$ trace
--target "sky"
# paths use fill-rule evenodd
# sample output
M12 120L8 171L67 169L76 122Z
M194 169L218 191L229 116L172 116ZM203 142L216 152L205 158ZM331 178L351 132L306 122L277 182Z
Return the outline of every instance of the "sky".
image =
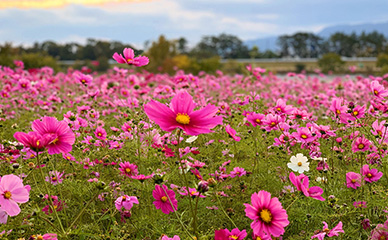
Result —
M85 43L87 38L92 38L100 40L115 40L134 45L138 48L142 48L145 41L155 41L162 33L168 39L186 38L192 47L204 36L217 35L222 33L233 34L243 40L247 40L294 33L300 31L307 31L317 33L325 27L341 24L380 23L388 21L388 0L246 0L0 0L0 43L11 42L15 45L23 44L27 46L37 42L51 40L61 43L75 42Z

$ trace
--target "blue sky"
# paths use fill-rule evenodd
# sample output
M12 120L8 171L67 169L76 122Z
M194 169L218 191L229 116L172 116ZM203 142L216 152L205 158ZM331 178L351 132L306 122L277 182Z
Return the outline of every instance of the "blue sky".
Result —
M41 42L48 40L52 40L63 43L68 42L77 42L84 43L87 38L122 41L142 48L145 41L152 41L157 39L159 35L163 34L169 39L185 37L191 45L196 44L204 35L217 35L221 33L226 33L236 35L243 40L247 40L303 31L318 32L325 27L340 24L376 23L388 21L388 0L376 0L370 1L360 0L231 0L154 0L133 2L122 0L118 3L111 3L99 5L81 4L75 4L76 0L72 1L66 0L71 3L60 7L46 8L18 8L17 4L13 7L5 7L0 5L0 43L9 42L16 44L31 44L36 41ZM15 3L22 0L14 0ZM86 0L77 2L88 2ZM58 2L63 0L54 0Z

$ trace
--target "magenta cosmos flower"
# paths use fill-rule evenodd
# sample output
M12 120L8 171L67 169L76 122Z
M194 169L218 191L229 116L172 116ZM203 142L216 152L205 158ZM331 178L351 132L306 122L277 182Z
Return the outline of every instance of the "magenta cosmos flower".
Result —
M198 135L204 133L208 133L212 132L211 129L218 125L222 124L222 116L215 116L219 110L216 106L209 104L200 110L194 111L195 104L191 96L185 91L180 91L172 99L169 107L159 102L152 100L144 106L144 110L148 117L160 126L162 130L170 132L178 128L182 129L189 135Z
M1 209L6 212L10 216L14 216L18 215L21 210L17 203L26 203L29 199L29 192L23 184L22 180L18 176L12 175L6 175L1 178L0 183L0 201Z
M49 144L50 140L50 139L44 136L43 136L36 132L31 132L27 133L21 132L17 132L14 134L14 138L18 140L20 142L26 147L27 147L36 152L44 151L47 145Z
M375 182L379 180L383 175L383 173L378 171L377 169L369 169L369 165L365 164L361 169L361 174L364 175L364 180L367 182Z
M65 121L59 121L54 117L48 117L46 116L41 119L33 121L32 125L32 129L36 132L45 137L49 138L51 140L47 146L49 154L55 154L62 153L66 154L72 150L72 146L75 141L75 135Z
M322 231L321 231L317 234L311 237L311 239L318 238L319 240L323 240L326 235L329 237L338 236L340 232L344 233L344 232L342 228L342 222L339 222L334 228L330 230L328 227L328 224L325 222L323 222L324 226Z
M248 218L254 220L251 224L254 234L258 235L264 232L270 235L277 237L281 235L285 232L284 228L289 224L287 212L283 208L277 197L272 198L270 193L262 190L257 193L252 194L251 199L252 205L248 204L244 204L246 208L245 211Z
M348 172L346 175L346 184L348 188L352 188L356 189L361 186L361 175L357 173L353 172Z
M246 230L243 230L241 231L237 228L231 230L230 232L228 229L225 229L215 230L215 240L243 240L247 235Z
M138 67L147 65L149 62L149 61L148 57L142 56L135 57L134 50L130 48L126 48L123 50L124 58L121 54L115 53L114 52L113 59L115 60L119 63L131 65Z
M236 132L237 133L235 129L233 129L229 124L225 126L225 129L227 133L228 133L230 137L234 139L236 141L240 141L241 139L240 137L236 136Z
M168 190L167 186L163 185L162 184L162 188L160 185L156 185L154 190L153 190L152 194L155 199L156 200L152 203L155 205L156 209L161 209L161 210L164 214L168 214L177 210L177 205L178 201L175 198L175 192L172 190Z
M136 176L138 173L137 165L133 164L132 164L129 162L123 162L119 164L120 168L118 169L120 170L122 175L125 175L129 177Z

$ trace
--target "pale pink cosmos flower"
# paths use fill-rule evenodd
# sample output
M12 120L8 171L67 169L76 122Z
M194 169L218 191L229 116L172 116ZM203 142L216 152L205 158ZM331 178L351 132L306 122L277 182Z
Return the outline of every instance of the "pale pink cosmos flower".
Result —
M166 235L163 235L160 240L180 240L180 237L178 235L174 235L174 237L170 238Z
M120 54L116 53L114 53L113 58L115 60L119 63L131 65L138 67L147 65L149 62L149 61L148 57L142 56L135 57L134 50L130 48L125 48L123 51L124 56Z
M162 130L170 132L178 128L183 129L187 135L198 135L204 133L208 133L212 132L211 129L218 125L222 124L223 116L216 116L218 109L216 106L209 104L200 110L194 111L195 104L191 96L185 91L180 91L172 99L169 107L159 102L152 100L144 106L144 110L148 117L159 125Z
M0 201L1 209L6 212L10 216L14 216L18 215L21 211L17 203L26 203L29 199L29 192L23 184L22 179L12 174L10 175L6 175L1 177L0 184Z
M133 206L133 204L139 204L139 202L136 196L131 196L125 195L116 199L115 204L116 209L121 212L121 209L124 208L126 210L130 210Z
M326 235L329 237L338 236L340 232L341 233L345 233L344 232L342 228L342 224L341 220L334 228L330 230L328 227L328 224L325 222L323 222L324 226L322 231L321 231L317 234L311 237L311 239L318 238L318 240L323 240Z
M364 152L370 149L371 141L366 138L364 137L366 136L362 136L355 139L352 144L352 151L355 152L361 151Z

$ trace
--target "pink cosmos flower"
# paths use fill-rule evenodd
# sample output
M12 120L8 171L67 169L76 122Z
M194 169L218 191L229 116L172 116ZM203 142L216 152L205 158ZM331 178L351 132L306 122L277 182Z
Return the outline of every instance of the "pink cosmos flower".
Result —
M174 237L170 238L166 235L163 235L161 239L162 240L180 240L180 237L178 235L174 235Z
M167 186L163 185L162 184L162 188L160 185L156 185L154 190L153 190L152 194L155 200L153 203L155 205L156 209L161 209L161 210L164 214L168 214L177 210L177 205L178 201L175 198L175 192L172 190L168 190Z
M298 191L302 191L305 196L309 197L322 201L326 200L321 196L323 192L322 188L321 188L317 186L309 187L309 179L307 175L301 174L298 176L296 176L292 171L289 175L289 178L295 187L296 186Z
M240 141L241 139L240 137L236 136L236 130L235 130L228 124L229 125L225 126L225 129L227 133L228 133L230 137L234 139L236 141Z
M375 182L379 180L383 175L383 173L378 171L377 169L369 169L369 165L365 164L361 169L361 174L365 176L364 179L367 182Z
M342 222L340 221L334 228L330 230L326 222L323 222L324 226L322 231L321 231L317 234L311 237L311 239L318 238L318 240L323 240L326 235L329 237L338 236L340 232L343 233L344 233L343 229L342 228Z
M31 132L27 133L21 132L17 132L14 134L14 138L18 140L20 142L26 147L27 147L36 152L43 151L44 151L48 144L49 144L50 140L48 137L43 136L36 132Z
M97 138L101 140L105 140L107 136L107 134L104 128L100 127L97 127L94 133L96 137Z
M240 240L244 239L247 235L246 230L243 230L241 231L237 228L235 228L230 231L227 229L225 229L215 230L215 240Z
M355 201L353 204L354 207L357 208L365 208L368 206L365 204L368 204L364 201Z
M39 235L33 235L29 238L31 239L34 240L58 240L57 235L58 234L50 233L46 233L48 234L41 235L37 234Z
M310 130L306 127L301 127L297 129L297 132L292 133L292 136L297 140L300 142L305 143L311 142L315 140L317 138L313 136Z
M236 177L240 177L245 175L247 174L244 168L238 167L236 167L232 170L234 171L231 171L229 176L232 178Z
M43 136L51 140L47 146L49 155L50 154L66 153L70 152L75 141L75 135L65 121L59 121L54 117L48 117L46 116L41 119L33 121L32 125L32 129L36 132Z
M370 239L373 240L381 240L388 239L388 220L383 224L378 224L374 230L371 233Z
M277 197L272 198L270 193L262 190L257 193L252 194L251 199L252 205L244 203L246 216L254 221L251 224L254 234L258 235L264 233L278 237L285 232L284 228L289 224L287 212L283 208Z
M265 125L265 130L269 131L273 130L277 130L279 122L281 122L281 118L280 117L276 115L269 114L265 116L266 117L262 120L264 127Z
M347 186L348 188L352 188L356 189L361 186L361 175L357 173L352 172L348 172L346 175Z
M122 175L125 175L129 177L136 176L138 174L137 165L129 163L130 162L123 162L119 164L120 168L118 169L120 170Z
M276 107L275 105L274 110L277 114L287 114L287 115L292 113L294 109L293 106L289 105L286 105L286 101L282 100L283 99L278 99L276 103Z
M2 224L6 224L7 222L8 216L7 212L0 208L0 223Z
M62 176L64 175L64 172L54 171L50 171L49 174L51 176L47 176L45 179L46 182L50 182L52 185L56 185L63 182Z
M215 116L219 109L215 106L210 104L200 110L194 111L195 105L190 95L185 91L180 91L172 99L169 107L159 102L152 100L144 106L144 110L149 118L154 121L160 126L162 130L170 132L178 128L182 129L189 135L198 135L204 133L208 133L212 132L210 129L218 125L222 124L222 116Z
M265 117L265 115L264 114L256 113L252 113L247 116L247 119L254 127L263 125L263 122L262 122Z
M388 96L388 91L384 89L384 85L383 87L377 80L375 80L371 82L370 87L371 90L375 97L376 96L377 98L381 98L381 99Z
M92 82L93 78L92 76L83 74L81 73L75 75L75 79L80 83L86 86L90 84Z
M119 63L131 65L138 67L147 65L149 62L149 61L148 57L142 56L135 57L134 52L134 50L130 48L126 48L123 50L124 58L121 54L115 53L114 52L113 59L115 60Z
M6 175L0 178L0 201L1 209L6 212L10 216L15 216L19 214L21 210L17 203L26 203L29 199L29 192L23 184L22 179L12 174L10 175Z
M116 209L121 212L121 209L124 208L126 210L130 210L133 206L133 204L139 204L139 202L136 196L131 196L125 195L116 199L115 204Z
M363 136L355 139L352 144L352 151L355 152L361 151L364 152L368 150L369 150L371 144L370 140L369 140Z

